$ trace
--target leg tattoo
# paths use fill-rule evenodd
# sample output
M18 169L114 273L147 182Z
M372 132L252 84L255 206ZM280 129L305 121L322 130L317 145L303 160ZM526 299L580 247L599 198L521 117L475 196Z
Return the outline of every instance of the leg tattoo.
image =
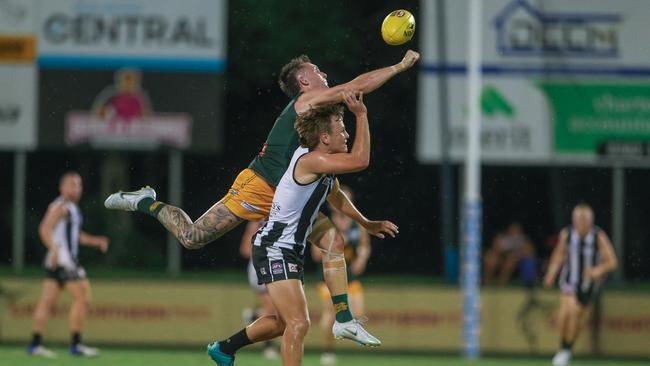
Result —
M175 206L167 205L161 210L157 217L166 229L174 235L185 248L190 249L198 249L215 240L236 226L241 223L242 219L233 214L226 206L219 202L214 205L206 212L194 223L183 210Z

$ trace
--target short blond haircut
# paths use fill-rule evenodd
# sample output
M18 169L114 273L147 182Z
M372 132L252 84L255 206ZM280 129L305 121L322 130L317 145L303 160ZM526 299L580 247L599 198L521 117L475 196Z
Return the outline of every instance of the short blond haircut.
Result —
M295 123L295 127L299 135L299 141L301 146L309 148L309 150L314 150L320 142L320 135L324 132L331 133L331 127L332 117L343 117L343 104L330 104L320 107L311 109L308 111L298 116Z

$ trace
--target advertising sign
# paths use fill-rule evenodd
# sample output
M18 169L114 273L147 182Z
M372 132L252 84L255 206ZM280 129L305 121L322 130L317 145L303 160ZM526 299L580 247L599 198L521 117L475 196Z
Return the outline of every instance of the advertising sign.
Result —
M33 1L9 0L0 1L0 78L2 87L0 87L0 149L33 149L36 144L36 100L37 72L34 63L36 56L36 38L33 31L35 22L35 10Z
M0 149L31 149L35 147L36 141L36 108L35 95L36 73L33 65L10 65L0 63L0 80L2 80L5 87L0 88Z
M39 146L52 148L73 147L84 147L118 149L150 149L166 146L179 149L191 149L197 151L219 151L222 146L222 115L223 75L214 73L153 72L132 68L123 68L112 71L96 70L41 70L40 75Z
M129 345L147 344L156 345L189 346L202 345L216 338L224 338L244 326L240 315L243 308L255 306L255 295L247 284L231 283L121 280L123 281L93 281L93 304L84 334L89 343L97 344L106 343ZM382 349L397 351L456 351L461 349L462 313L460 289L425 286L368 286L364 287L368 328L383 341ZM557 315L559 294L555 290L532 295L520 289L482 290L481 347L485 352L526 354L556 352L558 344ZM601 351L606 355L650 356L645 340L650 339L650 296L609 292L603 298ZM0 285L3 290L0 300L0 341L23 341L31 326L31 318L42 287L39 279L4 279ZM67 293L56 306L44 337L50 342L66 342L69 337L67 322L70 299ZM315 282L305 286L312 324L319 324L321 306ZM588 313L582 335L573 350L580 354L589 353L591 329L587 323ZM318 326L312 326L306 338L306 347L323 347L323 336ZM359 349L353 342L337 342L337 348Z
M615 2L600 0L586 2L578 0L554 1L511 0L492 0L484 3L482 30L482 92L480 102L482 111L481 136L483 161L498 163L520 162L545 164L560 160L586 161L595 159L602 145L614 140L648 141L645 101L650 80L650 48L637 46L644 43L643 32L650 9L637 1L625 0ZM447 138L450 143L452 160L463 160L466 119L466 80L467 28L464 22L446 21L445 62L440 59L436 24L422 27L421 46L423 56L418 107L417 157L421 162L438 162L441 156L441 139ZM445 20L466 18L468 1L445 1ZM440 109L448 108L451 136L441 136ZM427 19L437 19L435 1L423 1L422 9ZM449 76L446 86L441 86L439 76L443 71ZM439 106L440 93L447 95L447 106ZM512 121L506 129L505 121Z
M42 67L53 68L67 67L72 68L102 68L135 67L142 69L201 71L223 71L225 57L227 20L225 0L136 0L130 1L98 0L94 1L72 0L40 0L38 24L39 48L39 63Z

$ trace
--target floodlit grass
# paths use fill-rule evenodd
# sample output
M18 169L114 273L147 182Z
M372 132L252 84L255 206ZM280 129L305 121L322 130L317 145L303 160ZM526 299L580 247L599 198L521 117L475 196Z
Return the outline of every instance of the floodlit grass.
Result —
M101 356L95 359L83 359L70 356L65 348L53 348L58 354L58 358L53 360L39 358L28 356L24 347L10 346L0 346L0 364L10 366L111 366L118 365L141 366L172 366L181 365L185 366L214 365L203 349L191 350L130 349L108 348L102 349ZM386 353L362 350L354 353L339 354L337 365L352 366L455 366L546 366L550 365L550 359L542 358L485 358L475 361L469 361L458 357ZM270 361L263 358L260 353L252 351L245 351L238 354L235 365L242 366L268 366L281 365L281 360ZM608 365L635 366L648 365L649 360L600 360L579 358L570 364L576 366L585 366L590 365L603 366ZM308 353L304 359L303 366L320 366L318 353Z

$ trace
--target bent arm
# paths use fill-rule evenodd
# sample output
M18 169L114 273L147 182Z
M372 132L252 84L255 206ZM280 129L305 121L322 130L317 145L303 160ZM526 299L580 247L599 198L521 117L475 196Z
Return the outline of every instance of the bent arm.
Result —
M613 271L617 268L618 262L611 242L607 235L601 230L598 235L598 246L601 257L601 261L596 267L601 274L605 274Z
M67 214L67 208L63 203L59 203L48 208L44 216L39 225L39 236L43 244L50 250L56 250L56 246L54 242L53 234L54 228L56 224L63 216Z
M359 244L356 253L357 255L351 265L352 272L356 275L360 275L365 272L366 266L368 261L371 254L371 250L370 237L368 233L364 228L360 228L360 233Z
M351 201L347 195L340 188L340 182L336 179L331 193L328 195L327 200L330 205L340 211L345 215L358 223L363 227L367 225L369 221L356 207Z
M109 245L109 239L105 236L98 236L89 234L84 231L80 231L79 238L79 243L83 245L95 248L99 250L103 253L106 253Z
M79 234L79 242L81 245L93 247L100 247L101 237L99 236L92 235L82 230Z
M357 126L355 138L351 151L348 153L337 153L331 154L319 152L308 153L304 158L300 159L297 165L297 175L310 174L316 175L325 174L340 174L356 172L366 169L369 165L370 155L370 137L367 114L361 113L356 115Z
M250 259L252 252L252 244L251 242L252 238L260 227L261 227L261 223L257 222L251 222L248 222L246 226L240 242L240 246L239 251L241 256L246 259Z

